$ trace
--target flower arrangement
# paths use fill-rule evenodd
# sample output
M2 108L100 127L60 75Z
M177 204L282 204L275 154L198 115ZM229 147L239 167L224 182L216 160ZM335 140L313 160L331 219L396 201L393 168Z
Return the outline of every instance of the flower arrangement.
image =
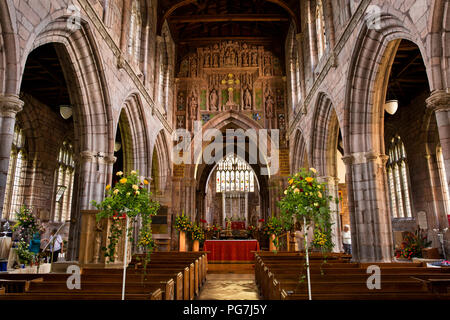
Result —
M154 247L154 242L152 238L152 231L151 226L152 220L152 216L157 214L159 207L159 203L150 199L151 193L148 189L149 182L145 179L141 179L138 175L138 172L133 170L127 177L121 171L116 174L120 179L114 186L106 185L106 197L100 204L93 200L92 203L99 211L97 215L97 221L103 218L112 218L112 223L108 247L104 248L105 256L109 258L109 262L114 262L114 258L118 241L123 231L123 222L125 222L127 217L133 221L137 221L140 217L140 228L137 241L138 248L142 249L146 254L147 262L150 258L150 254ZM130 223L129 232L127 236L131 238L133 231L133 223Z
M213 232L220 232L222 229L222 227L218 225L213 225L211 228Z
M34 255L30 250L29 252L29 245L25 240L24 238L21 238L16 249L16 252L18 256L19 262L26 265L30 264L33 260L35 256Z
M408 233L405 237L404 242L403 240L401 249L396 251L396 258L404 258L410 260L414 257L422 258L422 249L430 246L432 241L428 241L426 234L422 231L416 229L415 233Z
M202 228L199 226L195 224L194 224L192 228L191 233L192 240L197 240L201 241L204 240L205 236Z
M31 209L24 205L23 205L16 214L17 223L12 227L12 231L17 231L24 240L25 241L29 241L32 237L34 233L43 231L43 228L39 219L34 216Z
M175 229L179 231L183 231L187 232L191 231L192 227L193 227L192 223L188 217L183 212L181 216L179 215L176 216L175 221Z
M249 236L253 236L257 229L255 226L251 225L250 224L247 228L247 233Z
M328 247L332 246L332 244L327 242L330 242L331 240L325 233L321 232L320 228L315 227L314 232L313 246L317 248Z
M283 227L281 219L280 219L276 217L270 217L268 221L264 227L263 228L263 232L264 234L269 236L273 235L278 236L282 234L285 229Z
M316 242L323 250L330 251L333 246L331 239L331 221L329 203L333 198L326 195L326 183L320 183L317 178L317 171L313 168L307 169L303 168L301 171L290 177L287 188L285 189L283 198L278 204L281 210L281 219L287 230L292 228L296 219L300 223L306 222L304 227L305 229L312 225L319 229L322 235L320 239Z

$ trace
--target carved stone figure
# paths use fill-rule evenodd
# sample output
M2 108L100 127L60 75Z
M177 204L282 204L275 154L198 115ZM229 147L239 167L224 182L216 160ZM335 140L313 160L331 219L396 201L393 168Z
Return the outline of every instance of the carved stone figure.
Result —
M250 110L252 105L252 96L250 92L249 88L246 88L245 92L244 93L244 109L246 110Z
M209 49L205 51L204 58L204 67L210 67L210 54Z
M214 111L217 111L218 109L217 103L218 101L218 97L217 92L215 88L213 88L210 94L210 109Z
M197 118L198 108L198 104L197 99L194 93L194 91L191 95L189 103L189 107L190 117L191 120L195 120Z
M191 69L190 74L191 72L191 77L196 77L197 75L197 61L196 57L193 57L191 60Z
M257 66L258 62L258 55L255 47L253 48L252 57L252 62L251 60L252 66Z
M270 95L270 91L266 97L266 114L267 118L273 118L273 113L274 101L271 94Z

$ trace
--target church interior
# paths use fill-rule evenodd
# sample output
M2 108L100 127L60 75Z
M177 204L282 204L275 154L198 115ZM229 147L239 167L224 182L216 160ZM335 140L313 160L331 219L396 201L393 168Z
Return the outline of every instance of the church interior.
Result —
M450 299L450 6L447 0L338 0L2 0L0 10L0 300L381 300Z

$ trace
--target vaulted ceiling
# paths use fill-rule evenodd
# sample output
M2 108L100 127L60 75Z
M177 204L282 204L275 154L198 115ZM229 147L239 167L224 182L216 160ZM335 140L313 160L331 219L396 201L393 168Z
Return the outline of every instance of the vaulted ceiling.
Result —
M300 24L300 9L298 0L178 0L160 0L158 11L158 33L161 33L162 26L167 19L171 34L177 46L177 55L179 59L194 48L223 40L243 40L256 45L263 45L274 52L284 62L284 45L290 24L293 22L297 29Z

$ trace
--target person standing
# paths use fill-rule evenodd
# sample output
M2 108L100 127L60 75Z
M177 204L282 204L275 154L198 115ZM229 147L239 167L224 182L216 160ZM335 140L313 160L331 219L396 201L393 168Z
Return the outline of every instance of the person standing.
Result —
M343 243L344 253L349 254L353 253L352 252L351 247L351 233L348 225L345 225L342 234L342 239Z
M63 242L62 238L59 234L55 236L57 230L56 228L52 230L50 240L49 238L50 246L50 250L52 254L51 261L52 262L57 262L59 253L63 253Z

